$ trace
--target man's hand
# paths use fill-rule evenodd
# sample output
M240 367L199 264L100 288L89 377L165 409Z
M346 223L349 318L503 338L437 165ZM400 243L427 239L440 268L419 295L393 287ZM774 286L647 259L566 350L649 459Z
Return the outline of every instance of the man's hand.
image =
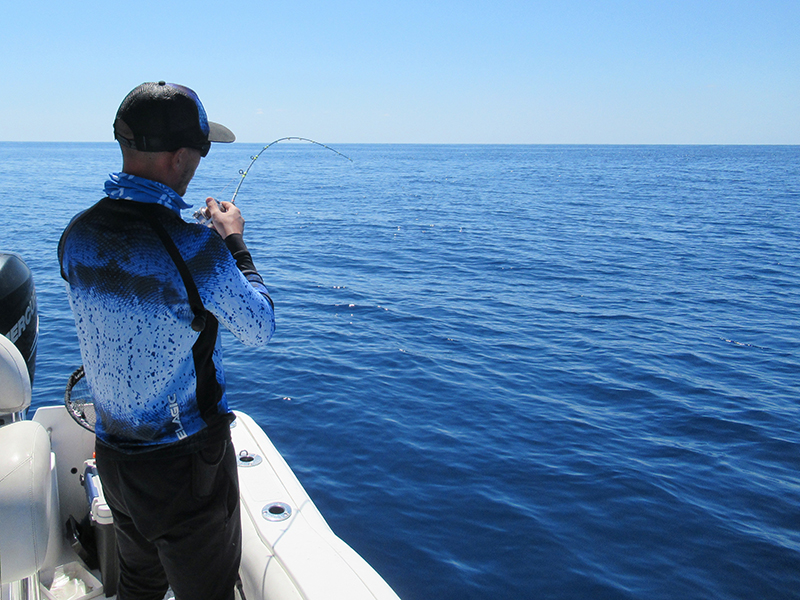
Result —
M218 203L213 197L208 197L206 200L208 214L212 221L213 226L223 239L230 235L235 233L242 234L244 229L245 221L241 214L240 209L230 202L224 201Z

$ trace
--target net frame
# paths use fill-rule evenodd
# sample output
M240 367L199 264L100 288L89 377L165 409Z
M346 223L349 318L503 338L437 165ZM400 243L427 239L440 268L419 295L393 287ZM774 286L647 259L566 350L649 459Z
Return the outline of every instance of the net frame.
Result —
M82 365L72 373L69 378L66 386L64 404L67 411L71 418L82 427L94 433L95 432L96 416L92 394L85 376L84 368Z

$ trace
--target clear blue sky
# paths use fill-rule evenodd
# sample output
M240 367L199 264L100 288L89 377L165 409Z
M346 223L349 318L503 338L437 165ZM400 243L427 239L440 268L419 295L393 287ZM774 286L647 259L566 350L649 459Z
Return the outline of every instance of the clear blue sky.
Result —
M241 141L263 143L282 136L304 136L331 143L667 143L800 144L800 0L377 0L189 1L188 0L5 2L0 20L0 141L110 141L114 112L127 92L141 82L162 79L187 85L198 92L211 119L229 126Z

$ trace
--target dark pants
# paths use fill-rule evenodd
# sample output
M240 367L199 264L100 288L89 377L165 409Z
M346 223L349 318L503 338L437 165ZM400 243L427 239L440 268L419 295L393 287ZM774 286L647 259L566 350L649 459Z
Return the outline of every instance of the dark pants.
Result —
M106 500L112 512L117 542L120 575L117 594L118 600L162 600L170 585L177 600L233 600L241 554L241 525L239 507L237 463L233 446L229 439L209 443L201 450L193 454L172 457L152 458L124 457L97 444L96 461Z

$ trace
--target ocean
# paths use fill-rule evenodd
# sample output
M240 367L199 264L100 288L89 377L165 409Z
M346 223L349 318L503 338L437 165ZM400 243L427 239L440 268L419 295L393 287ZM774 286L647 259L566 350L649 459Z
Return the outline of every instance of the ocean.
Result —
M332 145L352 162L311 143L283 142L266 149L243 181L237 200L247 221L245 239L276 304L277 333L267 348L246 348L227 335L224 340L229 403L253 416L266 430L337 534L374 566L403 599L800 599L800 146L539 146ZM67 377L80 363L78 344L57 262L56 244L71 215L101 199L105 176L122 166L116 144L1 143L0 148L0 201L7 226L0 249L19 253L33 270L39 302L40 334L33 407L61 402ZM199 207L207 194L227 200L261 144L216 145L200 166L185 198Z

